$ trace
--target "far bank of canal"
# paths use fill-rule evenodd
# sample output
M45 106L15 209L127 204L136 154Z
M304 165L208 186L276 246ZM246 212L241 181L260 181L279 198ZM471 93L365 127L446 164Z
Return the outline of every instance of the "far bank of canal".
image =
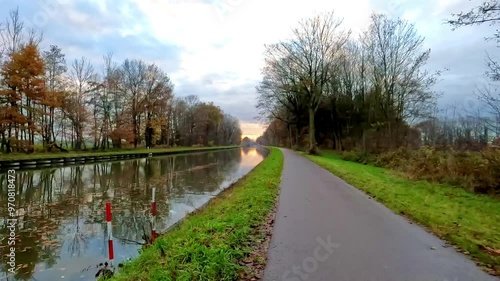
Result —
M82 152L52 153L30 154L0 154L0 172L9 169L34 169L55 166L65 166L79 164L79 165L88 163L114 161L118 160L133 159L149 157L181 154L195 152L202 152L237 148L235 146L220 146L216 147L183 147L163 149L132 149L112 151Z
M152 187L156 187L158 210L156 225L160 232L174 224L186 215L204 204L251 170L265 158L268 152L264 149L252 148L235 148L231 149L175 155L85 164L66 167L53 167L40 170L16 170L16 181L17 196L16 201L18 225L16 251L17 273L14 280L94 280L97 264L107 260L107 238L104 210L105 201L113 204L113 234L115 241L115 263L137 256L140 245L130 241L143 242L143 234L148 231L150 218L149 213ZM0 237L6 237L7 206L0 206ZM0 202L6 202L7 173L0 173ZM0 241L0 254L5 255L8 251L5 241ZM2 264L0 279L7 276L7 268Z

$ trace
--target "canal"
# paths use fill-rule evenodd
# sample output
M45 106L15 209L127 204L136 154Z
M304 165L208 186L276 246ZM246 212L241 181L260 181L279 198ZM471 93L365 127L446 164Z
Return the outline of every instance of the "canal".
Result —
M105 213L105 202L111 202L113 210L113 228L115 264L137 256L145 235L149 235L151 231L150 214L152 188L155 187L158 212L155 222L157 230L163 232L188 214L201 206L251 170L267 156L267 150L256 148L237 148L227 150L177 155L49 168L38 170L15 170L17 228L16 233L16 257L17 271L15 277L7 273L8 267L4 259L9 252L7 237L10 232L7 228L8 211L7 206L7 171L0 171L0 240L0 253L4 262L0 265L0 280L94 280L98 264L107 261L108 252Z

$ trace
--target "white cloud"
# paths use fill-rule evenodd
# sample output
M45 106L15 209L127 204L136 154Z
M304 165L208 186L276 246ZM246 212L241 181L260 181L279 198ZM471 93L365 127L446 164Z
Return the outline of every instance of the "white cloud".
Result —
M209 86L224 93L221 99L232 99L235 103L234 92L241 91L240 87L253 83L251 92L260 79L263 60L264 44L271 44L290 35L291 30L299 20L322 12L334 10L340 16L344 17L344 26L355 31L361 30L367 23L371 10L369 0L353 1L325 1L321 0L295 1L277 0L273 1L257 0L222 0L211 4L204 1L191 1L169 0L165 1L151 0L136 0L137 7L147 16L148 27L157 39L179 46L183 50L180 56L180 68L171 75L176 84L191 83L196 84L201 82L207 75L216 74L214 79ZM248 95L238 101L254 106L255 94L249 102ZM239 118L251 119L247 116L241 116L235 115Z
M360 28L365 22L370 12L368 0L362 1L343 1L335 4L329 1L286 1L282 0L272 1L256 0L252 1L226 0L213 5L200 1L175 1L137 0L137 4L141 11L147 15L149 26L155 37L170 43L176 44L184 49L181 60L182 62L178 77L183 77L190 81L198 79L209 73L237 73L243 79L254 79L260 76L260 70L262 66L262 55L265 43L272 43L288 35L292 27L302 18L310 16L321 11L337 10L338 14L345 17L346 26Z

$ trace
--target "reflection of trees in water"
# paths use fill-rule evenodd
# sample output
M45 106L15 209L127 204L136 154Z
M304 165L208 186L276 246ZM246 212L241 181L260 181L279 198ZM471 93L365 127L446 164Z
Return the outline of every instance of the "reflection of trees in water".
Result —
M86 233L82 233L81 226L82 228L81 207L84 202L85 187L84 174L86 168L91 168L88 166L76 166L70 170L69 177L71 181L71 184L66 192L64 197L71 202L68 210L71 215L71 220L67 224L67 228L69 233L68 246L66 252L73 256L81 257L88 248L88 243L86 237Z
M73 230L71 234L71 237L69 241L68 252L69 253L73 256L75 256L80 257L88 248L88 243L84 233L81 232L80 227L80 216L79 211L76 211L76 217L73 226Z
M17 219L16 260L17 265L20 267L17 271L16 278L22 280L27 280L32 278L33 271L38 261L45 261L46 266L52 266L58 258L58 253L61 246L52 240L57 237L58 223L58 219L51 219L54 213L53 209L58 206L53 205L53 186L51 183L54 179L56 173L55 169L41 170L36 175L32 173L16 173L16 193L19 194L16 199ZM0 229L1 236L6 238L9 233L8 229L6 229L6 220ZM0 175L0 185L2 188L7 187L6 181L7 179L6 175ZM0 197L0 201L7 202L7 190L2 190ZM7 209L3 208L0 211L0 217L8 218ZM8 253L8 247L0 249L0 254L4 255Z
M172 191L173 195L177 197L181 197L187 193L201 194L202 193L211 193L216 191L220 185L229 175L237 170L238 164L241 160L241 155L239 150L235 149L236 150L228 150L224 151L190 155L184 159L186 163L192 163L183 170L179 169L185 173L180 177L179 182ZM189 168L206 165L209 163L216 163L218 164L203 169L189 170Z
M247 155L248 155L249 151L253 148L247 147L249 146L245 146L241 148L244 154Z
M216 152L191 154L116 162L100 163L89 165L30 171L17 171L16 176L16 187L19 195L16 201L19 212L18 234L21 241L17 243L17 263L28 265L19 270L17 278L22 280L32 278L35 265L42 262L47 267L55 266L61 254L67 254L81 257L89 247L102 247L103 255L107 255L107 238L104 213L104 203L108 201L113 204L113 236L141 242L144 231L150 231L150 207L152 187L156 187L156 197L158 204L158 214L156 225L158 230L165 229L168 221L170 205L169 200L173 198L185 198L186 203L195 207L195 202L191 201L192 196L183 195L215 192L223 181L236 172L242 156L239 149ZM7 174L0 174L0 201L7 202ZM89 245L87 241L96 236L102 237L103 245ZM5 220L1 220L0 235L5 238L8 233ZM7 210L3 203L0 207L0 218L7 218ZM0 248L0 254L4 255L8 253L8 248ZM5 273L7 269L3 264L1 269ZM60 248L64 243L65 249Z

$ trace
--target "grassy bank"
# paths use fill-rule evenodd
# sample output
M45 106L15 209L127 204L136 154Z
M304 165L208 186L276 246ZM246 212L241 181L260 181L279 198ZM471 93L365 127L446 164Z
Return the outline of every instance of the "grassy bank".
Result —
M279 189L279 185L283 163L283 155L279 149L271 148L271 154L258 166L245 177L220 195L209 202L202 210L190 215L176 228L159 238L154 245L142 251L138 257L125 265L112 280L237 280L242 269L237 263L250 253L252 246L260 238L260 234L254 229L262 223L274 205Z
M446 149L438 149L430 147L424 147L417 149L410 149L402 148L377 154L371 154L364 152L355 150L342 152L341 159L351 161L383 167L400 171L409 179L424 180L428 180L434 182L445 183L466 188L471 191L481 193L500 194L500 150L491 148L486 148L480 151L468 151L454 150L450 148Z
M387 169L342 160L334 152L322 152L321 156L307 156L311 160L335 174L354 186L364 191L397 213L401 214L426 227L435 234L457 246L476 260L488 267L490 272L500 273L500 200L486 195L476 194L451 185L431 183L426 181L415 181L401 177L392 171Z
M0 153L0 160L14 160L37 159L47 159L65 157L73 157L96 156L107 156L124 154L137 153L150 153L173 152L189 152L199 150L206 150L226 148L236 147L238 146L218 146L214 147L185 147L163 148L156 148L148 149L144 148L130 149L113 149L102 151L101 150L95 151L81 151L79 152L75 151L65 152L43 153L35 153L31 154L19 153L14 153L4 154Z

